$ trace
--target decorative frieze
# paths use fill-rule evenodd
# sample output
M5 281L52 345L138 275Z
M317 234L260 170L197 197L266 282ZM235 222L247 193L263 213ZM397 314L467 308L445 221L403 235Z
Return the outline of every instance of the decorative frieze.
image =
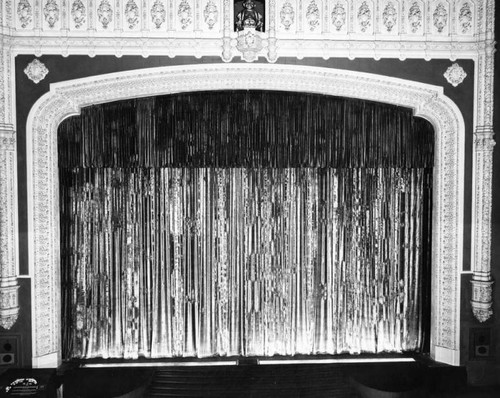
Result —
M483 5L475 3L471 0L459 0L452 2L445 0L335 0L331 1L311 0L279 0L266 2L266 19L271 37L273 31L280 30L282 38L293 40L298 32L315 33L310 38L320 35L328 35L328 40L342 40L341 35L349 32L357 35L356 40L373 40L375 34L408 35L428 41L451 32L475 41L480 20L476 15ZM212 31L216 23L234 25L233 3L229 1L205 0L56 0L15 0L15 25L17 30L34 34L41 23L42 30L36 33L37 37L57 38L57 32L61 31L61 38L74 37L82 38L81 32L88 29L95 38L95 29L106 37L125 38L138 32L148 33L163 30L176 33L175 37L194 37L197 30ZM291 29L295 23L298 29Z

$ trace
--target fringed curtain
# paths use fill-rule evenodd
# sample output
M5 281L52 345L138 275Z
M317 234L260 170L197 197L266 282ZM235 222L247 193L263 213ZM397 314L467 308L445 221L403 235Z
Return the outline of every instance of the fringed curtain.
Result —
M399 352L419 350L425 338L428 285L423 277L429 277L433 131L428 122L413 117L410 110L380 104L316 95L251 91L196 93L141 99L90 107L60 125L59 136L64 357L68 358L118 358L232 355L273 355Z

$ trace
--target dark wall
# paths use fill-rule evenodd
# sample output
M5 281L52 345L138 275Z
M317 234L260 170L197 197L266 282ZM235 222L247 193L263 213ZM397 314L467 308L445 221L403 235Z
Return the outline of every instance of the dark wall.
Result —
M49 70L48 76L37 85L27 78L23 71L27 64L36 58L32 55L18 55L16 59L16 91L18 154L19 236L20 270L21 275L28 275L27 195L26 178L26 122L28 114L36 100L49 90L50 83L114 72L161 66L208 63L222 63L220 57L209 57L198 59L191 57L177 57L173 59L166 57L150 57L146 59L138 56L126 56L119 58L112 56L97 56L93 58L85 56L70 56L65 58L61 56L46 55L39 58ZM470 60L460 60L456 61L465 69L468 76L462 84L455 88L448 83L442 75L452 63L448 60L410 60L402 61L391 59L377 61L370 59L357 59L352 61L345 59L306 59L302 60L282 58L277 63L325 67L372 73L417 81L434 85L443 86L445 94L455 102L464 116L466 131L466 176L465 186L470 187L472 183L471 172L473 119L474 63ZM31 348L28 343L31 339L30 301L23 298L22 307L18 327L26 345L22 353L25 364L29 363L31 356ZM464 270L470 269L470 250L471 190L467 188L464 194L465 201L464 228ZM495 213L497 224L500 220L500 208ZM497 176L500 169L500 164L497 160L495 171ZM25 289L29 298L29 282ZM468 283L464 281L466 289L470 289ZM463 304L464 311L470 311ZM496 198L500 194L497 189ZM494 266L500 268L498 262ZM499 232L497 227L497 238Z

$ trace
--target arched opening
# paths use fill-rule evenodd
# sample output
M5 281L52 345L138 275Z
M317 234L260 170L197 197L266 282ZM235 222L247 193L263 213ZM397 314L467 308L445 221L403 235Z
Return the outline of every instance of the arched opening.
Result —
M160 68L131 73L126 73L62 83L51 87L51 92L39 100L30 114L28 125L28 149L31 153L29 197L30 229L34 238L30 249L33 280L33 312L34 366L45 366L59 363L61 359L60 322L61 309L59 263L59 216L57 162L57 127L64 118L77 113L81 107L94 103L178 92L232 89L265 89L317 93L383 102L409 107L432 123L435 129L435 152L432 253L433 277L431 320L431 355L435 359L452 364L458 364L459 356L458 338L459 320L458 270L461 263L462 194L461 190L463 167L463 120L456 106L444 96L439 88L408 81L366 74L359 74L331 69L269 65L200 65L169 68ZM242 73L246 78L243 82Z
M422 352L429 337L433 145L434 135L430 122L412 116L412 110L391 105L313 94L266 91L220 91L197 93L185 93L121 101L84 108L80 115L64 120L58 130L58 153L60 193L63 358L154 358L182 356L253 356Z

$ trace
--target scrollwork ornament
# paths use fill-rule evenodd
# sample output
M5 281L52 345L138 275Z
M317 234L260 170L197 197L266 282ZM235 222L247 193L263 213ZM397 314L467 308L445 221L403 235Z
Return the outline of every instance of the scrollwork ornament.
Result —
M108 0L102 0L97 10L98 17L99 21L104 29L107 29L113 18L113 10Z
M311 31L315 30L319 25L320 21L320 11L315 1L316 0L312 0L307 8L306 14L306 18L308 22Z
M357 14L359 24L362 32L366 32L366 31L371 24L371 11L368 5L365 0L361 5L358 11L358 16Z
M24 70L24 72L30 80L31 80L36 84L37 84L42 80L43 80L49 71L48 70L44 64L37 59L34 59Z
M250 62L255 61L258 57L258 52L262 50L263 46L262 40L259 34L255 32L255 29L248 29L240 32L237 41L237 49L242 53L242 57L245 61Z
M419 30L422 25L422 12L417 2L414 2L410 8L409 11L408 18L412 32L415 33Z
M134 0L128 0L128 1L125 8L125 17L130 29L133 29L137 24L139 20L139 10L137 5Z
M280 13L280 19L282 24L285 28L285 30L289 30L291 26L294 22L295 13L293 7L289 1L286 1L283 5L281 10Z
M156 0L151 9L151 15L152 21L155 25L156 29L160 29L161 25L165 22L166 18L166 12L164 4L161 0Z
M204 10L204 19L210 30L214 27L218 20L218 10L216 4L211 0L209 1L208 1Z
M383 12L383 22L388 32L391 32L397 21L397 11L393 3L389 2L386 6Z
M59 7L55 0L47 0L47 1L44 7L43 11L45 19L48 24L50 28L53 28L58 21L59 19L59 11L60 13Z
M179 5L178 10L178 15L181 26L182 29L186 29L192 22L192 10L190 5L186 0L182 0Z
M462 31L463 34L465 34L471 29L473 16L472 15L472 11L470 7L469 3L464 3L460 10L459 19L460 24Z
M467 75L467 74L464 70L458 63L455 63L447 69L443 76L445 77L448 82L449 83L453 85L453 87L456 87L463 82Z
M442 33L448 22L448 13L445 7L442 3L439 3L436 8L433 14L433 17L434 25L439 33Z
M337 31L340 31L345 24L346 22L346 11L343 4L339 3L337 3L333 9L331 16L332 16L332 22Z
M22 28L26 28L31 22L32 21L33 13L32 7L29 1L27 0L20 0L18 4L17 10L17 14Z
M72 5L71 14L72 17L75 25L75 28L79 29L85 22L86 9L84 4L83 4L81 0L75 0Z

